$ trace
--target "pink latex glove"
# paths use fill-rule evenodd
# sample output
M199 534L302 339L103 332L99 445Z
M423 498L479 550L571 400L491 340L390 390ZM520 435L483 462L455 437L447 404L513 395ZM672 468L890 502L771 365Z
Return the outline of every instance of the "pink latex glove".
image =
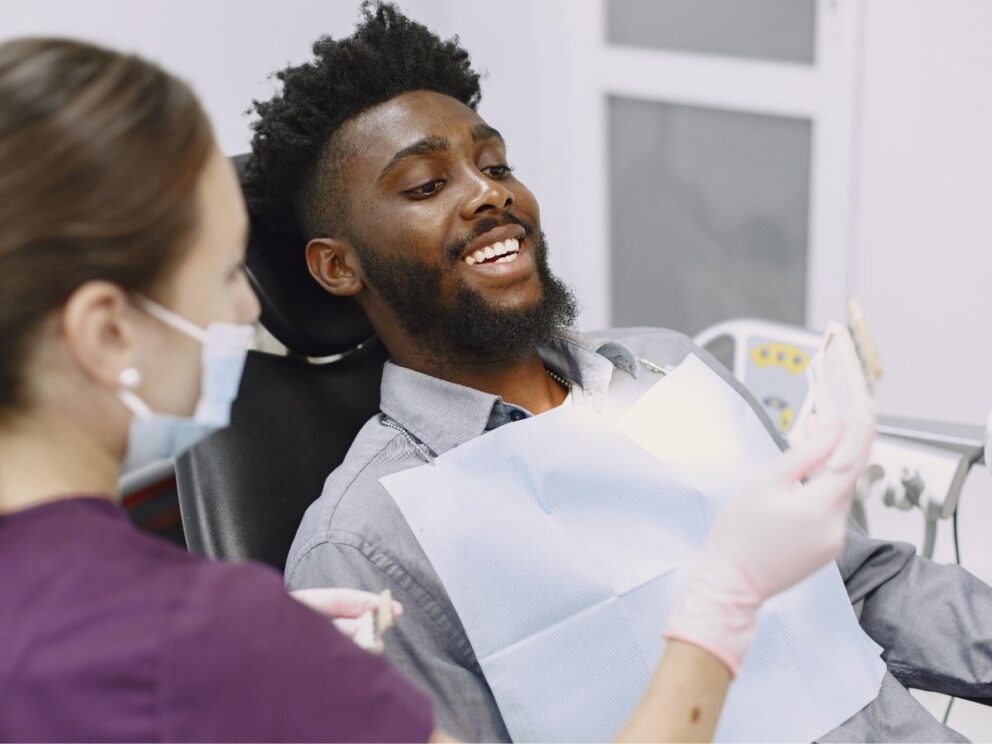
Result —
M378 608L380 600L379 595L365 591L347 588L317 588L291 591L291 596L311 608L329 617L334 623L338 630L353 640L361 627L360 618L366 613ZM393 599L392 604L393 615L397 617L403 613L402 604ZM366 650L382 653L381 642Z
M838 425L820 425L804 443L790 450L766 466L735 498L729 499L713 524L702 554L669 621L666 637L698 645L723 660L736 676L754 634L756 613L763 601L787 589L837 558L842 550L856 480L866 467L874 435L865 436L862 450L849 467L840 471L822 467L839 444L843 429Z

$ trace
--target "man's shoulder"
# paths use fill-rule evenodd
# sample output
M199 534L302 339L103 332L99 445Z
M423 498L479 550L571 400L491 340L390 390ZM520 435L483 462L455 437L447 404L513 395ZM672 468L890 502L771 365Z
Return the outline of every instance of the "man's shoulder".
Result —
M709 352L695 343L691 338L680 332L665 328L645 327L612 328L583 333L578 337L593 345L602 353L609 354L609 343L620 344L641 361L661 366L677 366L691 353L702 361L747 402L774 439L782 446L782 441L762 406L728 368L719 361Z
M619 344L628 349L636 356L659 365L678 365L688 354L693 353L703 358L708 364L712 362L710 355L685 334L675 330L659 327L623 327L593 330L577 335L583 340L601 350L610 344Z
M613 341L621 343L631 348L650 348L665 349L670 348L678 350L698 348L691 338L683 333L672 329L661 327L639 326L635 327L616 327L584 331L581 335L589 339L601 342Z
M384 476L423 464L410 441L400 432L381 424L380 416L376 415L363 426L341 464L330 473L324 484L321 494L307 510L296 535L287 562L287 572L309 552L322 545L333 543L355 547L374 545L396 545L405 524L401 513L389 494L379 481Z

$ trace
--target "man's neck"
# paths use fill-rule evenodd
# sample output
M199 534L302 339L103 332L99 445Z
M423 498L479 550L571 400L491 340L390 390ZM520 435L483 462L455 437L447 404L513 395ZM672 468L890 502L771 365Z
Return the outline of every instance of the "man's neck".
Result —
M543 413L560 405L565 400L568 391L548 374L542 359L536 350L520 360L488 364L477 364L453 363L393 354L393 362L431 376L498 396L506 403L518 406L534 414Z

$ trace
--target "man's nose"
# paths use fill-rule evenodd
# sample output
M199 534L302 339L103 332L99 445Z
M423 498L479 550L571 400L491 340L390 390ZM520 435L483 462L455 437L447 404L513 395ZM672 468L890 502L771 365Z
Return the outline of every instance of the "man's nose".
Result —
M473 190L463 203L462 218L470 219L488 212L500 212L510 207L514 201L513 193L506 184L488 177L483 174L478 174L474 177Z

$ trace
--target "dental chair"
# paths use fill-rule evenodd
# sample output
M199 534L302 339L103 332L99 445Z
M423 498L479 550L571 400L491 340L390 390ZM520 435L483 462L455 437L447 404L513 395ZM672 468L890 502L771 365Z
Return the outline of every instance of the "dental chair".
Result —
M218 559L256 559L282 570L295 533L308 506L320 495L325 478L342 460L361 426L378 411L380 379L386 354L361 310L350 302L323 292L308 274L303 258L304 244L300 237L276 233L253 220L246 262L247 275L261 302L261 324L289 351L286 356L250 351L240 391L232 411L231 427L207 438L176 461L176 476L183 527L189 549ZM297 253L299 261L272 261L273 255ZM242 174L249 156L238 156L233 160Z

